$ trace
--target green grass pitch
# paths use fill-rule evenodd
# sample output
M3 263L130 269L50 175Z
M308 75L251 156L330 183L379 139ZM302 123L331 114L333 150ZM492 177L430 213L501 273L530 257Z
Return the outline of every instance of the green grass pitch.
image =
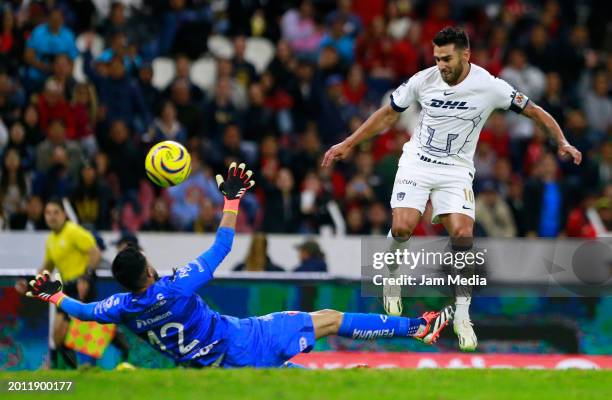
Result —
M340 370L300 370L292 369L258 370L249 369L233 370L210 369L206 370L173 369L169 370L103 371L94 369L82 371L58 371L8 372L0 373L0 399L108 399L126 400L133 399L241 399L258 400L295 399L412 399L416 400L435 399L465 399L469 400L486 399L581 399L612 399L612 371L554 370L493 370L473 369L451 370L368 369ZM47 392L33 392L7 393L7 380L32 381L72 380L75 388L69 393Z

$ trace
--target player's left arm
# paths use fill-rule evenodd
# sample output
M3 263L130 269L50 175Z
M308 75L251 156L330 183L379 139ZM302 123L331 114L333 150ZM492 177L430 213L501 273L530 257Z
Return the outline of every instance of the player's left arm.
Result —
M51 279L49 272L45 270L42 274L38 274L36 278L30 281L30 290L25 295L36 298L40 300L54 304L70 315L83 321L95 321L101 323L116 323L120 322L120 317L119 308L115 307L119 302L119 298L114 296L99 302L83 303L68 296L62 291L62 283Z
M229 168L225 180L220 174L216 176L217 184L225 199L223 214L213 245L196 259L185 266L176 270L174 274L174 287L181 291L190 293L195 291L212 279L216 269L231 250L240 201L247 190L253 187L255 183L251 178L253 172L247 169L244 163L237 165L234 161Z
M531 119L547 134L555 138L558 145L558 153L561 158L571 157L576 165L580 164L582 159L582 153L570 144L565 137L559 125L549 113L532 101L529 101L521 113Z

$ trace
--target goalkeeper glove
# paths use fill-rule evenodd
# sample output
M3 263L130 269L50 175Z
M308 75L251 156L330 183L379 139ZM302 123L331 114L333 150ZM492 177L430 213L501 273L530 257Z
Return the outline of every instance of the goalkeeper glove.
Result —
M237 214L238 210L239 202L247 190L254 186L255 182L251 180L252 172L250 169L245 172L246 165L242 163L238 165L233 161L229 167L226 180L219 174L216 177L218 187L225 197L224 212L229 211Z
M30 281L31 290L26 293L26 296L38 298L46 302L50 302L58 306L66 295L62 291L62 283L59 281L52 281L49 272L45 270L42 274L38 274L36 278Z

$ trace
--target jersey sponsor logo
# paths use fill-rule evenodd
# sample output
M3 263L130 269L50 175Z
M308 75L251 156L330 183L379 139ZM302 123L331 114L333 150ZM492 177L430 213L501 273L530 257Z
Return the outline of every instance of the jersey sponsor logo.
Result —
M447 109L468 110L467 103L466 101L460 101L444 100L432 99L429 105L429 106L437 108Z
M361 330L355 329L352 334L352 338L355 339L369 340L381 337L392 337L394 334L394 329L367 330Z
M403 184L412 186L416 187L417 185L418 184L414 181L409 179L403 179L400 178L396 179L395 183L399 184Z
M398 193L397 194L397 199L398 201L402 201L405 197L405 192L400 192Z
M158 315L154 317L142 320L136 320L137 329L139 329L150 325L156 323L169 317L173 314L172 313L171 311L166 312L166 313Z

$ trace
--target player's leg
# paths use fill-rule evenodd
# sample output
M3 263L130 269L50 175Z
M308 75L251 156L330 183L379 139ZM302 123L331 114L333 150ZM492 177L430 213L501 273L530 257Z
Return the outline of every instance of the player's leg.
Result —
M456 315L454 323L454 329L458 337L460 349L464 351L473 351L477 346L477 340L469 314L469 307L471 302L472 292L472 286L468 284L466 285L459 284L455 286L455 311ZM444 214L440 216L440 220L445 227L451 238L451 246L453 252L471 252L473 248L473 230L474 220L468 215L457 213ZM453 272L459 275L463 278L471 278L474 274L474 263L462 263L463 268L453 268ZM466 256L460 259L467 260Z
M390 240L389 252L394 252L409 240L425 209L430 193L429 178L417 164L409 166L398 166L390 202L393 213L391 230L388 236ZM383 304L387 314L397 316L402 314L401 286L385 284L383 288ZM396 264L387 265L390 278L396 278L400 271Z
M413 318L393 316L389 316L382 314L346 313L328 309L310 313L312 320L316 339L332 335L337 335L354 339L370 340L382 337L413 337L423 341L428 344L434 343L443 329L453 317L453 308L449 306L438 312L426 312L421 317Z
M401 207L397 207L392 210L393 213L392 226L388 236L391 240L388 252L393 253L407 241L409 240L421 217L422 212L415 208ZM386 284L383 287L383 300L384 308L387 314L397 316L402 315L402 307L401 286ZM399 267L395 264L388 264L389 278L397 278L399 275Z
M52 339L55 346L55 352L52 352L56 363L58 357L62 357L66 365L72 368L76 368L77 364L76 355L74 351L65 347L64 343L69 327L70 320L68 316L60 311L56 313L53 323Z

